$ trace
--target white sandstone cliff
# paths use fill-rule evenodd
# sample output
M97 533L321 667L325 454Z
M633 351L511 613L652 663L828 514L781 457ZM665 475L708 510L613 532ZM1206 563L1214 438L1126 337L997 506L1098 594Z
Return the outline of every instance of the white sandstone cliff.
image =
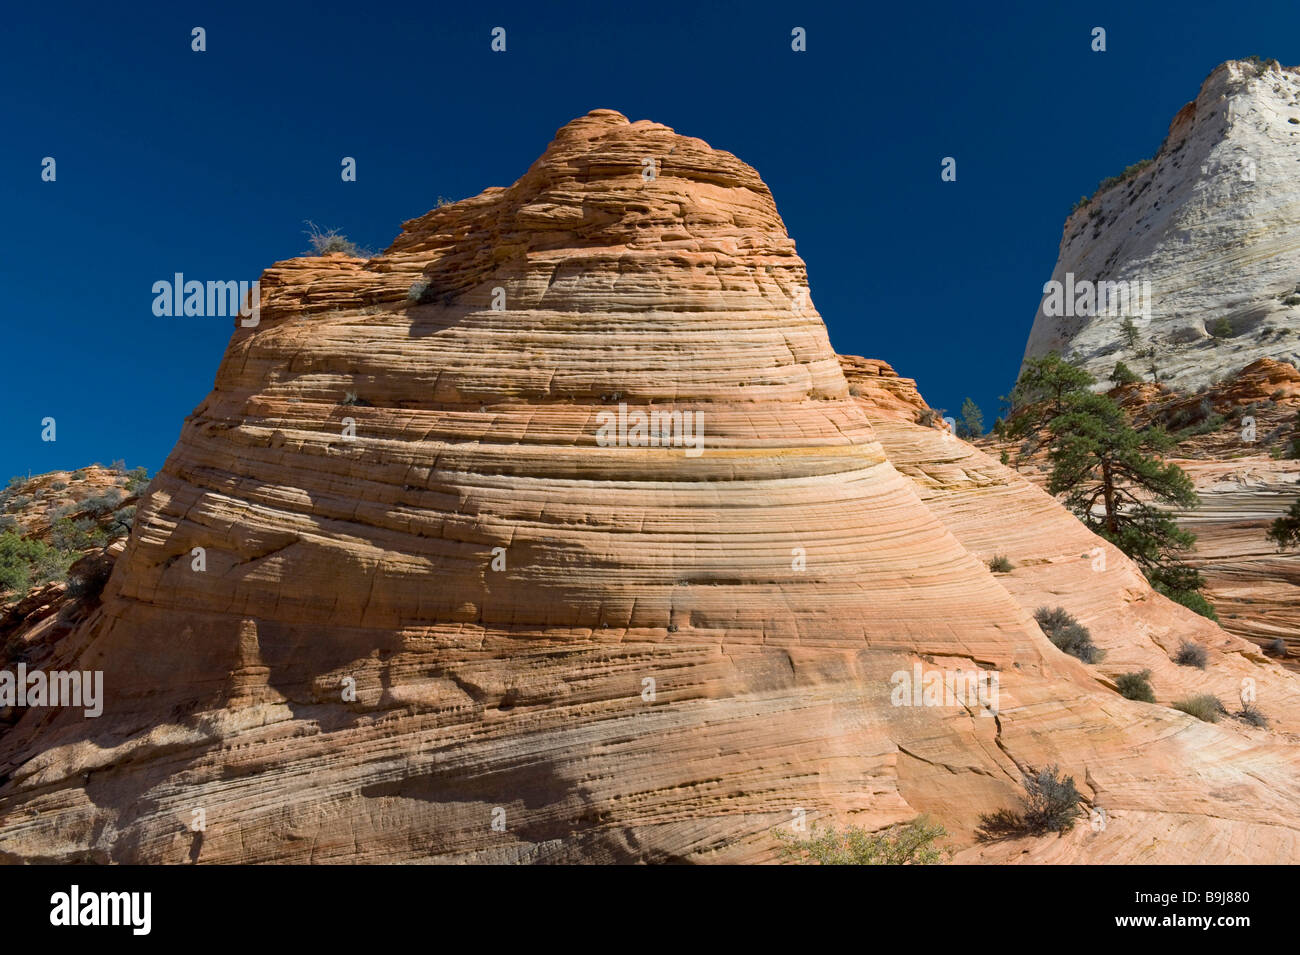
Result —
M1178 112L1154 161L1096 195L1068 218L1052 280L1080 289L1101 282L1149 283L1150 300L1128 309L1142 339L1134 349L1121 337L1123 302L1102 315L1083 298L1056 309L1044 293L1026 348L1026 360L1056 349L1104 380L1119 359L1146 378L1150 361L1137 353L1154 344L1160 379L1180 388L1195 387L1235 372L1260 356L1300 363L1300 69L1229 60L1210 73L1196 99Z

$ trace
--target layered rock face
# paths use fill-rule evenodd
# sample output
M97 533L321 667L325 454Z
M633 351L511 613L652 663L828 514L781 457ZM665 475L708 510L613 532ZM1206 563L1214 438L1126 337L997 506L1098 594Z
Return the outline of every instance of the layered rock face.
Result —
M1300 149L1300 71L1231 60L1210 73L1196 99L1176 114L1168 136L1151 164L1097 194L1068 218L1052 280L1075 289L1074 308L1058 308L1045 292L1024 355L1033 359L1055 349L1104 379L1118 359L1135 366L1138 359L1119 335L1124 312L1129 310L1143 340L1140 349L1154 342L1161 378L1189 390L1235 372L1256 358L1269 357L1300 365L1300 179L1295 172ZM1086 299L1104 282L1149 284L1124 287L1147 299L1137 308L1131 296L1127 306L1118 290L1103 293L1113 308L1099 315L1100 302Z
M853 391L808 295L805 269L757 172L734 157L659 125L600 110L566 125L520 181L413 219L387 251L368 262L339 256L284 261L263 275L260 324L235 330L210 395L191 415L171 456L150 486L99 608L58 644L50 667L104 671L104 716L34 709L0 739L0 853L9 860L157 862L582 861L769 861L777 856L773 830L808 816L876 828L929 812L947 825L965 861L1294 861L1300 857L1300 682L1235 638L1151 592L1135 569L1031 485L962 442L910 419L925 403L882 363L846 360ZM1044 601L1078 611L1121 665L1153 667L1162 704L1193 682L1229 697L1249 675L1276 729L1204 724L1168 708L1121 699L1107 670L1087 666L1053 648L1031 617ZM1071 773L1107 822L1056 838L970 847L980 813L1015 804L1023 769L1051 762ZM998 675L998 697L914 705L894 691L914 669ZM1185 635L1210 647L1211 671L1180 674L1164 653ZM995 548L1018 563L1010 577L994 577L983 562ZM1110 558L1104 573L1082 556L1099 546Z
M1177 516L1180 525L1198 536L1189 562L1199 569L1207 581L1205 593L1215 608L1225 629L1267 647L1280 639L1287 648L1286 665L1300 669L1300 553L1279 551L1266 534L1273 521L1287 511L1300 492L1300 460L1277 460L1266 455L1254 454L1226 459L1191 459L1175 461L1193 480L1202 506Z
M1271 523L1285 512L1300 493L1300 460L1288 457L1292 443L1300 434L1300 371L1291 365L1264 358L1255 361L1215 386L1198 393L1173 394L1148 383L1118 388L1117 396L1139 423L1164 422L1176 433L1180 422L1190 422L1192 434L1180 443L1173 460L1192 478L1201 502L1197 509L1176 514L1180 525L1198 535L1190 561L1207 580L1206 596L1212 601L1225 629L1267 647L1278 639L1288 646L1287 665L1300 668L1300 553L1279 551L1266 535ZM1222 420L1221 426L1201 433L1194 423L1208 414Z

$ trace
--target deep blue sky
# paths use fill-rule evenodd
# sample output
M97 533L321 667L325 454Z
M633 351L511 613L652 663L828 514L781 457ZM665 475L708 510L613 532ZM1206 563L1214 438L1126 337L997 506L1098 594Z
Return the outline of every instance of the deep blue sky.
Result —
M838 351L884 358L919 383L928 401L953 411L971 394L991 421L1014 376L1070 203L1105 177L1156 151L1172 117L1219 61L1256 54L1300 64L1300 3L1255 3L1246 11L1221 2L1060 4L574 3L388 3L9 4L0 41L0 260L6 369L0 436L0 477L114 460L159 468L187 415L209 390L232 325L227 319L154 318L151 284L178 271L195 278L256 278L272 262L304 251L303 219L338 228L363 245L381 249L441 195L458 199L517 179L564 122L599 106L654 120L738 154L762 173L809 268L813 297ZM340 158L357 157L359 182L340 181ZM808 29L808 52L790 52L791 27ZM489 51L490 29L507 28L508 52ZM192 26L207 28L208 52L190 52ZM943 156L957 157L958 182L939 180ZM40 442L40 420L57 418L58 442ZM1093 26L1107 28L1108 52L1089 50ZM39 180L44 156L58 160L56 184Z

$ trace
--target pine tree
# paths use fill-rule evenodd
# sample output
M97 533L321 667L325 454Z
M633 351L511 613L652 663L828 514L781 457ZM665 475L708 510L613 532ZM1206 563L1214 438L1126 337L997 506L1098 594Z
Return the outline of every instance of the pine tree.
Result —
M1040 433L1051 420L1063 412L1066 396L1085 390L1096 382L1092 375L1066 361L1054 350L1041 358L1026 361L1017 382L1010 395L1003 398L1010 406L1005 432L1009 438L1026 440L1022 453L1032 453L1040 445Z
M984 432L982 412L976 403L968 396L963 402L961 409L961 420L959 428L959 436L968 439L982 436Z
M1151 376L1152 382L1159 383L1159 370L1157 362L1157 349L1153 341L1145 348L1137 352L1137 356L1147 360L1146 373Z
M1108 379L1117 386L1139 382L1140 378L1122 361L1117 361Z
M1214 617L1213 609L1198 592L1205 582L1196 570L1181 563L1180 557L1193 545L1196 536L1179 528L1171 516L1156 504L1188 509L1200 504L1191 480L1178 466L1161 461L1161 455L1173 447L1173 439L1159 426L1136 432L1120 406L1107 396L1080 391L1066 397L1062 413L1046 424L1052 440L1049 455L1053 468L1047 489L1053 494L1065 494L1065 505L1094 532L1110 541L1139 564L1154 589L1206 616Z
M1121 335L1127 348L1131 351L1136 349L1139 339L1139 332L1131 317L1126 316L1123 320L1121 328Z

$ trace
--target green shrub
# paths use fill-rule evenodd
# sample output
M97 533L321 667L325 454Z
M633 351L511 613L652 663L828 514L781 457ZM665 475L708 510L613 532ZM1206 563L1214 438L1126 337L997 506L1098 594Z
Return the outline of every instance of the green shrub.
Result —
M144 488L148 484L150 479L148 469L142 466L134 469L128 472L125 487L128 494L134 494Z
M1014 566L1005 555L996 555L988 562L988 566L991 571L997 573L1007 573L1014 569Z
M1286 642L1281 638L1276 638L1267 645L1266 650L1276 656L1285 658L1288 654Z
M137 512L137 506L129 506L116 511L104 529L108 539L129 535Z
M1104 652L1093 643L1089 630L1061 607L1050 609L1041 606L1035 613L1035 619L1045 634L1057 648L1089 664L1099 662L1104 656Z
M114 511L120 504L124 497L123 492L116 488L109 488L102 492L87 498L77 503L76 508L78 512L88 514L93 517L102 517Z
M1252 55L1245 58L1245 62L1251 64L1255 69L1257 76L1262 76L1268 69L1272 65L1277 64L1277 61L1271 58L1264 58L1257 55Z
M1222 317L1212 322L1208 330L1213 337L1221 339L1231 337L1233 330L1230 322L1226 317Z
M102 546L108 542L107 534L96 522L87 518L72 519L64 517L53 522L50 532L50 541L54 548L63 552L72 553L84 551L93 547Z
M948 835L943 826L931 823L923 816L905 825L893 826L876 834L851 825L842 829L813 827L808 838L802 840L785 830L776 832L782 859L803 864L838 865L934 865L947 861L949 851L934 844L936 840Z
M1206 722L1217 722L1226 711L1219 699L1210 693L1180 699L1173 702L1172 707Z
M1127 699L1144 702L1155 703L1156 699L1150 682L1151 670L1145 670L1138 672L1132 672L1123 674L1116 678L1117 689Z
M1174 662L1180 665L1196 667L1203 670L1207 663L1207 652L1203 645L1189 641L1183 640L1173 658Z
M1075 785L1073 777L1062 777L1056 764L1039 771L1030 768L1023 775L1026 794L1021 812L1005 809L981 816L977 837L983 841L1022 835L1041 835L1051 832L1066 832L1073 828L1075 821L1082 813L1082 797Z
M26 539L12 532L0 533L0 594L23 596L32 587L63 578L74 556L63 553L38 540Z

